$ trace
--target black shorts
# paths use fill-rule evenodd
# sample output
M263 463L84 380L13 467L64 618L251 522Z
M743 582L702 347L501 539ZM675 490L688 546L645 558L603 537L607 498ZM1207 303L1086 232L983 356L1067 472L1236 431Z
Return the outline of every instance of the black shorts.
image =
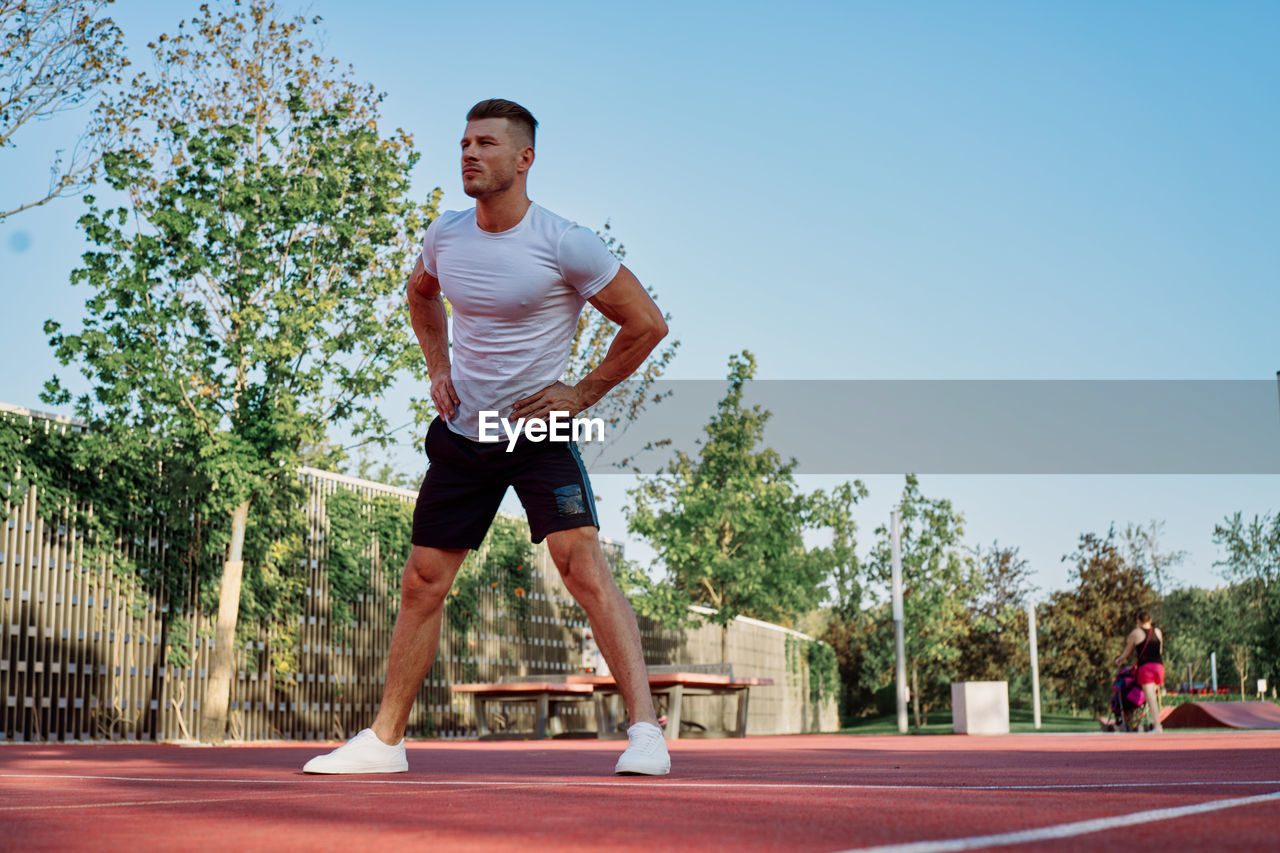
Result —
M482 443L455 433L439 416L431 424L424 442L429 464L417 501L413 517L412 545L448 549L477 549L481 545L509 485L513 486L527 514L531 541L538 544L550 533L587 526L599 527L593 494L577 446L573 442L529 441L522 433L511 453L506 439L495 443Z

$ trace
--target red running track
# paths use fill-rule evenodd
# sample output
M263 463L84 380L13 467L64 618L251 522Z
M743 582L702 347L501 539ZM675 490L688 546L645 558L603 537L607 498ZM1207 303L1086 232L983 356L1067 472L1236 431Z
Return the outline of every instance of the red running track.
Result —
M662 778L614 777L610 771L621 744L595 741L487 742L428 742L409 744L410 773L387 776L321 777L300 774L305 759L329 747L295 743L206 748L133 744L0 745L0 849L29 850L526 850L835 850L936 841L950 843L899 850L1102 850L1153 846L1168 849L1276 850L1280 828L1280 732L1165 733L1161 735L1048 735L899 737L822 735L674 742L672 775Z

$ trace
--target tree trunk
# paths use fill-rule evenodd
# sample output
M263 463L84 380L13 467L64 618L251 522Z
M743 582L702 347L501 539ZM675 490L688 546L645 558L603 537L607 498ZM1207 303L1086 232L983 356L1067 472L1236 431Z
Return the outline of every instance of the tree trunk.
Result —
M727 655L728 642L729 626L726 624L721 626L722 628L721 639L721 663L728 664L728 653Z
M225 740L232 679L234 675L235 637L243 569L243 545L251 500L246 500L232 512L232 534L221 582L219 607L215 630L215 640L204 700L201 707L200 739L207 743L220 744Z
M912 659L912 666L911 676L912 684L912 699L915 721L917 728L922 728L922 723L919 694L918 675L918 659Z
M1233 661L1239 675L1241 701L1245 701L1245 685L1248 660L1248 651L1246 646L1238 646L1233 651Z

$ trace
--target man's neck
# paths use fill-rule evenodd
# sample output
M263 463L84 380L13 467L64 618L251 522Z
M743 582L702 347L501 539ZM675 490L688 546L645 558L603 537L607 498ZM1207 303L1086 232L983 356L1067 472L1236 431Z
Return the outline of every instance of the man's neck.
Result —
M505 192L493 197L481 198L476 199L476 220L479 227L486 232L496 233L506 231L518 225L525 215L531 203L523 189L513 187L511 191Z

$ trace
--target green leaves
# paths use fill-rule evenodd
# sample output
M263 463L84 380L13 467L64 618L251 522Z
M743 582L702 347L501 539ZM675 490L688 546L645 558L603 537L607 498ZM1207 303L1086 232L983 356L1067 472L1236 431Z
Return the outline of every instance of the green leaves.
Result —
M1265 513L1247 520L1238 512L1214 527L1213 541L1225 550L1225 556L1215 563L1231 583L1229 593L1232 616L1232 629L1224 639L1233 647L1234 655L1243 662L1247 656L1258 677L1266 677L1272 685L1280 680L1280 514ZM1219 649L1219 660L1224 656Z
M211 529L208 510L209 483L191 462L190 448L152 435L122 429L110 423L97 423L87 428L58 425L42 419L0 412L0 482L8 487L10 501L20 500L29 489L37 490L40 508L50 529L63 528L83 545L82 564L87 567L110 561L116 573L137 588L162 594L176 611L189 604L193 578L197 584L210 576L215 561L227 541L221 517ZM147 547L120 547L140 540L148 543ZM164 531L163 542L155 538L155 531Z
M371 581L373 569L370 552L373 542L372 531L362 496L352 490L339 489L326 499L328 560L326 565L330 597L330 620L336 627L344 627L352 621L352 607L363 595L372 590Z
M1090 533L1081 536L1076 552L1070 557L1076 563L1072 573L1075 589L1056 592L1050 597L1047 607L1039 614L1042 670L1057 696L1079 709L1106 708L1110 691L1110 679L1114 672L1113 658L1123 650L1125 637L1133 627L1135 615L1139 610L1152 607L1156 597L1143 566L1127 560L1113 527L1105 537Z
M1255 580L1270 585L1280 580L1280 513L1257 515L1247 522L1238 511L1214 528L1213 541L1226 549L1226 557L1214 563L1223 569L1226 577L1232 581Z
M628 380L615 388L591 408L591 416L603 419L608 426L606 432L610 439L625 433L627 426L651 404L659 403L670 395L654 388L656 382L669 365L680 345L680 341L668 338L645 361ZM579 317L571 343L566 375L575 381L588 374L603 361L619 327L589 304ZM626 258L625 248L613 233L611 223L606 221L602 231L597 232L611 253L621 261ZM625 459L615 464L625 469L634 466L634 459ZM658 302L658 297L652 287L647 287L649 294ZM666 440L656 440L649 447L665 445ZM603 452L607 442L594 451L597 456ZM668 312L663 318L670 323L672 317Z
M910 627L907 638L907 657L931 664L950 664L958 655L956 643L967 631L964 604L973 591L977 580L972 556L963 548L963 515L954 510L949 500L926 498L920 491L918 478L908 474L899 507L901 514L901 545L904 594L904 620ZM887 589L891 571L890 541L887 527L881 527L876 530L878 540L869 558L870 575Z
M522 635L526 632L529 609L530 576L533 570L533 552L524 526L510 519L499 517L494 520L484 543L479 550L468 555L455 580L447 601L448 623L451 632L460 640L474 640L469 636L477 625L483 595L495 596Z
M401 372L422 361L411 335L402 289L416 243L435 209L435 195L425 204L409 198L409 171L416 160L408 134L378 132L378 93L313 52L306 19L278 19L270 2L256 1L219 10L204 5L190 27L152 43L157 71L142 73L103 108L123 140L103 162L108 183L125 201L115 208L88 196L80 224L91 244L71 281L89 288L82 328L71 332L48 326L60 363L77 365L91 388L74 401L82 419L111 426L122 447L180 446L194 478L206 485L198 496L200 518L228 524L232 508L250 503L241 607L286 634L301 588L297 559L295 474L304 448L322 445L335 425L382 435L387 423L375 400ZM339 602L355 593L353 575L339 571ZM65 388L55 380L47 386L48 401L67 400ZM219 659L217 680L229 679L230 660ZM234 629L234 620L217 628L221 639Z
M803 665L807 670L809 693L808 700L813 703L821 703L837 695L840 688L840 677L835 650L825 642L818 640L806 640L788 634L785 640L785 653L789 669L797 672Z
M866 492L860 483L848 487L834 503L823 494L800 494L793 476L794 460L784 461L772 448L760 447L770 412L744 403L745 386L755 373L755 359L748 351L730 358L727 391L705 431L696 459L682 451L658 476L642 478L639 486L628 493L634 502L627 515L631 531L648 539L665 565L670 586L678 591L685 604L700 604L717 610L708 619L725 627L740 614L786 624L815 607L824 596L823 584L835 559L847 563L852 549L852 522L846 516L834 549L808 549L803 540L804 532L832 523ZM638 606L661 614L670 611L670 602L659 597L645 603L643 594ZM644 592L646 585L632 578L633 589ZM646 594L653 597L659 589L650 587Z
M968 629L959 643L960 654L956 669L959 680L1006 680L1013 684L1027 678L1029 664L1028 625L1023 608L1030 590L1028 562L1021 557L1017 548L1002 547L997 541L987 548L979 548L975 554L977 577L966 603Z
M249 9L217 13L205 7L194 28L154 45L165 71L136 77L131 92L142 132L103 160L109 185L127 195L128 207L103 207L91 196L80 224L94 247L72 279L91 288L82 329L68 335L52 324L49 331L62 364L77 364L94 388L75 402L80 416L130 424L193 442L200 463L231 505L293 471L302 445L319 442L340 421L378 433L387 424L372 400L418 359L401 293L413 246L435 206L408 200L409 172L415 157L403 132L383 139L376 127L377 94L343 76L331 80L305 48L304 21L276 21L269 4L255 3ZM67 399L61 384L53 384L47 399Z
M671 583L653 579L650 573L633 561L622 559L612 562L611 569L616 583L631 603L637 614L653 620L668 630L679 630L697 620L689 607L689 595Z
M0 149L13 146L23 128L100 99L103 91L120 83L126 66L122 31L101 11L111 0L87 3L82 0L5 0L0 5ZM100 103L82 138L62 147L51 164L50 182L45 194L26 202L14 198L0 197L0 220L93 184L105 150L113 143L118 128Z

